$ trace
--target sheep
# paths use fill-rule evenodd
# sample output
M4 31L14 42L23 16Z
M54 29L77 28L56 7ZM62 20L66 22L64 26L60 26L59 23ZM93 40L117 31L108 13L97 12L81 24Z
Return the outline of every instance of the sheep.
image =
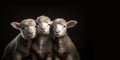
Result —
M32 56L32 60L39 60L37 59L44 60L52 60L52 42L51 38L49 34L50 34L50 29L49 31L50 27L51 23L52 23L50 18L46 16L42 15L38 17L37 17L36 21L37 27L36 25L37 33L37 39L33 42L32 47L32 53L33 51Z
M3 54L2 59L5 60L23 60L27 58L30 54L30 51L29 53L31 46L31 44L36 35L36 25L35 20L30 18L31 19L25 19L20 22L21 23L17 22L11 22L11 26L16 29L21 31L20 32L8 45L7 45Z
M74 27L77 23L77 21L73 20L71 20L67 22L66 21L65 19L61 18L56 18L55 21L54 19L50 29L51 35L53 39L54 43L53 44L54 60L80 60L80 57L74 44L71 40L67 33L67 28L69 28Z

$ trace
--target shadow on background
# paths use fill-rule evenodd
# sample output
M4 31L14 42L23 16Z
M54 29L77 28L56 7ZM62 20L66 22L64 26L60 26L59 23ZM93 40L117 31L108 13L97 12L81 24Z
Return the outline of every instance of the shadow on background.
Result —
M75 20L78 21L78 24L74 27L70 29L68 29L68 33L73 42L76 46L81 58L81 60L93 60L93 48L94 50L93 44L92 33L94 33L94 28L93 24L94 22L95 21L91 20L92 22L93 23L89 22L88 14L89 10L88 11L88 6L74 5L66 5L62 6L58 5L60 6L4 6L0 7L1 11L0 9L0 24L1 30L0 28L1 33L0 42L0 56L2 56L5 46L13 39L17 36L16 35L20 33L19 31L13 28L10 24L12 21L16 21L19 22L24 19L31 18L35 19L39 16L41 15L45 15L51 18L51 20L55 19L56 18L63 18L67 20L67 21L71 20Z

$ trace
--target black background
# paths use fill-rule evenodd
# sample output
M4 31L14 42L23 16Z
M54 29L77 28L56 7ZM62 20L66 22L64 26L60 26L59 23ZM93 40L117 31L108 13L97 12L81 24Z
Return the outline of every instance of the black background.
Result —
M87 0L83 1L84 0L76 1L64 1L60 0L62 1L53 1L55 2L47 1L48 2L44 1L40 2L36 1L36 2L34 1L30 1L28 4L28 1L21 2L17 4L18 3L13 3L5 2L10 4L6 6L0 6L0 26L1 30L0 28L1 33L0 42L0 56L2 56L5 46L18 34L20 33L19 30L14 29L10 24L12 21L16 21L19 22L24 19L31 18L35 19L39 16L41 15L45 15L51 18L51 20L55 19L56 18L63 18L67 20L67 21L71 20L75 20L79 22L78 23L75 27L68 29L68 33L74 44L75 44L81 58L81 60L93 60L95 55L94 52L94 38L93 38L95 35L95 21L94 12L90 10L93 8L90 8L90 7Z

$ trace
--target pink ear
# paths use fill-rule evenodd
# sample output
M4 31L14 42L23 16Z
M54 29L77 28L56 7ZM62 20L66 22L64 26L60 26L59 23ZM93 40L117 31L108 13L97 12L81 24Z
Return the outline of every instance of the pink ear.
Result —
M73 20L71 20L67 22L67 28L69 28L74 27L77 23L77 21Z
M17 29L21 28L20 27L20 23L16 22L11 22L11 26Z

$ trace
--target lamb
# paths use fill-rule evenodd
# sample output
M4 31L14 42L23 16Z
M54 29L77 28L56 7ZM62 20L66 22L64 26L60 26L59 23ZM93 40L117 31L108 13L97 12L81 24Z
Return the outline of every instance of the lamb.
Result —
M32 47L32 53L33 51L32 56L32 60L52 60L52 42L51 38L49 34L50 34L50 29L49 31L50 27L51 23L52 23L49 17L43 15L38 17L37 16L36 22L37 26L36 27L38 35L37 33L37 39L33 42Z
M54 59L55 60L80 60L80 57L74 44L71 40L67 33L67 28L69 28L74 27L77 23L77 21L73 20L71 20L67 22L66 23L65 19L61 18L56 18L53 22L51 26L51 30L50 28L51 32L52 35L51 35L53 38L54 43L53 44Z
M36 24L34 19L25 19L20 22L22 23L16 22L11 22L11 26L16 29L19 30L20 30L21 33L18 34L6 47L2 57L3 60L23 60L27 58L30 54L30 51L29 53L31 46L31 44L36 35Z

